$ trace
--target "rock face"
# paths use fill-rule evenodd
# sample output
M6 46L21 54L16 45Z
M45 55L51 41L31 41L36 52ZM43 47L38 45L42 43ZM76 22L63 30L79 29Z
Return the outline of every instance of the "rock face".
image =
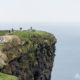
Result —
M4 66L0 71L1 72L12 75L19 77L19 80L50 80L51 76L51 73L53 65L55 54L55 45L56 41L55 37L51 34L41 35L40 34L34 35L30 35L30 33L28 37L25 37L29 39L25 40L22 40L21 44L17 44L19 43L15 40L13 40L13 41L9 43L9 42L5 44L5 46L2 50L3 54L4 52L7 57L9 59L6 61L7 65L4 65Z

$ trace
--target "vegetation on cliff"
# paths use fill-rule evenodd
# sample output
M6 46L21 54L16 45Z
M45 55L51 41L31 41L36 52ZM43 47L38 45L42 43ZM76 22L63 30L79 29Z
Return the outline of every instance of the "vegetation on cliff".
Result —
M1 73L0 74L0 80L19 80L17 77L5 74Z
M0 36L5 35L7 32L8 34L8 30L0 30Z
M26 31L26 30L22 31L17 31L12 33L8 33L8 35L14 35L18 36L20 40L16 40L16 38L12 39L10 42L4 43L2 44L4 44L2 48L1 47L2 54L3 52L6 56L7 58L6 62L4 59L5 64L6 63L0 71L4 73L17 76L20 80L50 80L51 72L52 68L55 55L55 48L56 38L51 34L43 31L29 30Z

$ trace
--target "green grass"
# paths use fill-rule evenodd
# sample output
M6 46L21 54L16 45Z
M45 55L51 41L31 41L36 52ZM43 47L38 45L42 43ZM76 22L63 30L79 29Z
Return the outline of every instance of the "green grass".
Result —
M7 34L7 33L11 35L15 35L19 36L21 40L30 40L31 37L40 37L49 38L53 37L53 35L44 31L40 31L36 30L38 31L35 30L29 31L30 30L18 31L12 33L8 33L8 30L0 30L0 36ZM55 38L55 37L54 36L54 38Z
M7 32L8 34L8 30L0 30L0 36L5 35Z
M1 73L0 74L0 80L20 80L18 78L14 76Z
M11 35L15 35L19 36L21 40L28 40L32 37L40 37L38 38L42 37L45 37L50 38L48 37L53 37L53 35L49 33L43 31L39 31L31 30L33 31L23 30L25 31L20 32L22 31L18 31L11 33Z

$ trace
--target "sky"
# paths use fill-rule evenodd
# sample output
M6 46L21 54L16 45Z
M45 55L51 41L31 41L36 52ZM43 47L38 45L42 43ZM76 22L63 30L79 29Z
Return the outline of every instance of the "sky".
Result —
M80 22L80 0L0 0L0 23L10 23L25 22Z

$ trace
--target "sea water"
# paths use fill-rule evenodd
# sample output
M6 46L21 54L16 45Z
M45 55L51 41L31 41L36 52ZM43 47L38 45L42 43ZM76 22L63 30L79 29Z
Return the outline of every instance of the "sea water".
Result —
M80 24L78 23L27 23L23 24L19 23L20 24L0 24L0 29L10 29L12 28L19 29L19 27L22 27L24 29L28 29L32 26L33 29L42 30L47 31L55 35L57 39L56 50L55 54L56 54L55 58L52 72L51 76L51 80L80 80Z

